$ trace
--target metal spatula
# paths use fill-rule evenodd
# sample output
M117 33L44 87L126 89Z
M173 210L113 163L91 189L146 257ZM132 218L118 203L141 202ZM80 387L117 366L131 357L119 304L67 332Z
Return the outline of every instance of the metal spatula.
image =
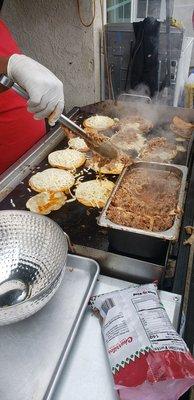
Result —
M101 156L105 158L112 159L117 158L118 152L115 146L111 143L110 143L109 139L99 144L95 141L80 127L71 120L64 115L62 113L58 121L65 126L71 130L77 135L83 138L86 142L89 148L97 153ZM5 75L0 75L0 84L8 88L12 88L14 90L21 96L26 99L30 99L26 91L17 84L15 83Z

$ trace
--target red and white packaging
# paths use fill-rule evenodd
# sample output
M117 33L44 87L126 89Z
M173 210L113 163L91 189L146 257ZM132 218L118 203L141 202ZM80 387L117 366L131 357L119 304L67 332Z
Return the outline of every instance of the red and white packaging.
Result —
M102 322L102 331L107 352L113 375L115 386L121 400L176 400L194 384L194 360L189 351L185 343L175 330L171 323L165 310L158 296L157 287L155 284L147 284L133 288L125 289L98 296L91 299L91 307L100 314Z

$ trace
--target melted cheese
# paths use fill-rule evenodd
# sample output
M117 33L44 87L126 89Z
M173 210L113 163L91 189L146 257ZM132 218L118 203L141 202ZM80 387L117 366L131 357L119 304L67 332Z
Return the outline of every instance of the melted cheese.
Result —
M61 150L55 151L49 154L48 159L50 165L54 167L57 167L72 170L77 168L83 165L86 159L84 154L76 150L70 149L64 149L66 150Z
M73 149L86 152L89 150L85 141L83 141L85 140L79 137L75 137L77 138L71 138L68 143L68 146Z
M32 197L27 201L26 206L30 211L46 215L50 213L51 211L60 209L65 203L67 198L64 193L60 192L50 193L52 192L42 192Z
M112 190L114 186L114 183L110 181L106 180L90 180L92 181L87 181L79 184L77 188L75 193L77 200L86 205L96 207L103 207L108 199Z
M49 192L65 191L72 187L74 185L75 179L73 175L70 172L55 168L50 168L40 172L39 172L32 176L29 181L29 184L31 188L38 192L51 191Z
M114 127L115 122L113 119L106 116L98 115L87 118L84 122L83 121L84 126L89 128L93 128L97 130L104 130L112 127L113 125Z

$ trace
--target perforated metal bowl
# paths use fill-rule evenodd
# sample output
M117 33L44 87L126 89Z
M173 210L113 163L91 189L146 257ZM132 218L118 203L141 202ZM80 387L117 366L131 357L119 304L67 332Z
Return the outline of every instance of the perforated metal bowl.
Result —
M60 284L65 269L68 247L67 239L64 233L57 224L47 217L26 211L21 211L8 210L4 211L0 211L0 325L7 324L21 320L28 317L38 311L49 301L56 291Z

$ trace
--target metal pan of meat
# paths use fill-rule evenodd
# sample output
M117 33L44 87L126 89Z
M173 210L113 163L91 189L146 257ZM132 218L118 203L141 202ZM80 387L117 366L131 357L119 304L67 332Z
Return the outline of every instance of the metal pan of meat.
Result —
M176 165L142 162L138 162L124 169L108 201L99 218L98 225L116 230L138 234L170 241L175 241L178 239L184 203L187 174L187 167Z

